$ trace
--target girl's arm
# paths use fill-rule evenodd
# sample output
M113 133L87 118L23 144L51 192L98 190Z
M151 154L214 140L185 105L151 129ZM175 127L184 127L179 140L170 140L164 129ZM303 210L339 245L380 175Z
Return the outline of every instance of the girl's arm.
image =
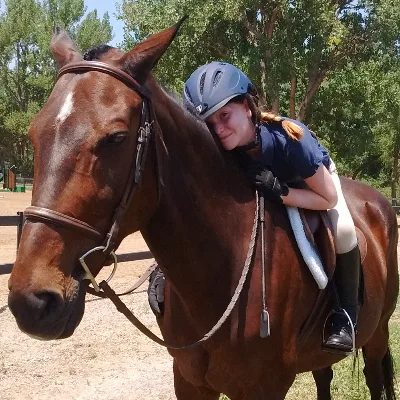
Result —
M338 199L337 192L330 174L326 167L322 164L321 164L314 175L304 180L310 189L299 189L289 188L289 192L287 196L281 196L284 204L301 208L315 210L325 210L333 208L337 203Z

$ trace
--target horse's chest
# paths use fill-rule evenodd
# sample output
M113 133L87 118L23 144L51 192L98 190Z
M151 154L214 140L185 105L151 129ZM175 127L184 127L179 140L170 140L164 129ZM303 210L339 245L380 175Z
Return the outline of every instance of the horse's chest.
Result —
M181 374L186 381L196 386L205 386L223 392L231 391L232 387L243 388L252 384L252 377L256 378L259 374L260 370L260 366L257 362L257 357L251 358L240 356L241 352L226 348L208 353L203 350L186 355L179 355L175 357L175 362L178 367Z

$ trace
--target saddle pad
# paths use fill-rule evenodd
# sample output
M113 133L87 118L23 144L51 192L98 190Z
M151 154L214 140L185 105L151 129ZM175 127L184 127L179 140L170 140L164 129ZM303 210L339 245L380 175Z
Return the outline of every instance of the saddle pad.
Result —
M301 217L297 207L286 206L287 211L294 235L304 260L317 284L319 289L323 289L327 286L328 278L325 272L321 259L315 246L308 239L305 233Z

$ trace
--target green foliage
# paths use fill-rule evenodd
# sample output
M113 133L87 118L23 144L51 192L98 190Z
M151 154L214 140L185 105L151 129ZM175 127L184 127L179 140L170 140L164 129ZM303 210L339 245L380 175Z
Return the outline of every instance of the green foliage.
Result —
M93 46L102 44L112 39L112 29L109 18L108 13L104 14L103 19L99 20L96 9L87 15L85 19L79 26L77 29L76 39L79 44L81 49L87 49Z
M399 133L400 121L399 116L400 80L398 70L398 62L384 57L363 62L356 66L350 64L332 76L327 83L323 84L310 109L310 117L308 121L322 139L324 143L330 150L342 174L358 179L362 179L376 187L389 196L393 195L389 189L392 180L394 161L398 160L399 150L396 144L399 140Z
M80 48L84 50L94 45L108 42L112 37L112 30L107 13L99 20L96 10L90 13L83 19L86 10L83 0L6 0L4 10L0 9L0 161L10 161L18 166L18 171L28 175L32 175L33 163L32 150L27 136L27 132L30 121L45 103L53 86L57 71L57 67L49 50L49 45L53 30L55 24L67 29L76 40Z
M227 0L216 2L209 0L172 0L167 2L160 0L123 0L121 15L127 26L125 44L127 48L149 35L155 28L166 28L185 14L190 15L180 35L161 62L157 75L162 82L167 84L178 92L182 91L182 84L196 67L212 60L219 59L234 63L243 69L259 88L261 96L270 105L281 101L284 114L288 112L288 85L296 78L295 94L298 101L296 107L297 116L302 118L312 97L327 74L345 65L350 58L353 62L367 57L371 42L367 18L353 2L327 2L323 0L279 1L264 0L256 3L246 0Z
M156 75L162 84L177 93L181 93L184 81L200 65L217 59L231 62L244 70L259 88L261 100L276 112L303 120L310 125L330 151L342 174L364 180L389 195L395 194L399 178L398 163L400 149L399 118L400 78L399 74L400 0L382 0L378 2L363 0L326 1L322 0L262 0L255 3L249 0L168 0L121 0L120 17L126 24L124 46L126 50L156 31L170 26L187 13L190 18L184 23L180 33L156 68ZM34 112L45 103L54 82L57 68L49 50L49 44L54 24L64 27L76 41L81 50L110 41L112 34L108 13L100 19L96 11L86 14L84 0L6 0L0 14L0 160L7 158L14 163L29 165L32 156L29 143L25 137L29 121ZM24 152L17 148L26 146Z

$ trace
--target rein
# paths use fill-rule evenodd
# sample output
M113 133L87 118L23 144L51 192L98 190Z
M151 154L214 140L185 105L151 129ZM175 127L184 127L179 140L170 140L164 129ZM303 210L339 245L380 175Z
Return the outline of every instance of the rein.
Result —
M171 349L180 350L192 348L197 346L211 338L213 336L229 317L240 295L247 277L250 267L253 255L257 233L258 221L260 209L258 195L256 195L256 207L254 220L249 247L248 250L244 267L237 286L229 304L223 314L211 330L206 333L202 338L188 345L180 346L176 346L168 344L152 332L140 322L121 300L117 294L112 290L106 281L102 281L100 284L100 288L104 291L104 293L114 304L119 312L121 312L133 325L153 341L162 346ZM269 334L269 321L268 323L268 336Z
M102 245L93 248L80 257L79 260L86 274L82 279L91 281L93 289L87 286L85 291L102 298L108 297L114 304L119 312L123 313L135 327L155 342L165 347L173 349L188 349L196 346L212 337L229 317L242 291L251 263L254 252L260 208L258 195L256 193L256 209L250 242L243 270L235 291L225 311L213 328L197 341L191 344L179 347L168 344L153 333L139 321L120 299L119 296L131 293L144 282L154 269L150 267L134 286L124 293L116 294L107 283L113 277L117 264L117 258L115 252L115 247L118 238L120 225L133 196L141 182L150 140L155 136L155 119L149 91L129 75L120 69L98 61L82 61L69 64L60 69L57 80L66 73L82 73L90 71L105 73L119 80L142 96L142 110L134 161L131 167L126 187L121 200L114 212L111 227L108 233L100 232L95 228L85 222L62 213L47 208L31 206L25 210L24 215L27 220L32 220L59 225L78 232L83 235L97 241L103 240ZM114 268L109 278L98 285L85 260L88 255L101 250L105 259L109 256L113 256Z

